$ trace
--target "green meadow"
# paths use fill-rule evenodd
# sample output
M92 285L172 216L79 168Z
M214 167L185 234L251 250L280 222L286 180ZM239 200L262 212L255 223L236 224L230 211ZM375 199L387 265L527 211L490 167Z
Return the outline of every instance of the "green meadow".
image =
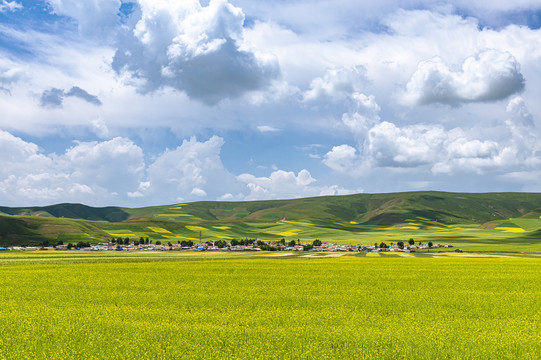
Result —
M404 256L387 254L259 253L179 253L14 252L0 254L0 359L167 359L171 358L214 359L281 359L288 358L323 359L537 359L541 351L541 340L539 303L541 299L541 257L534 255L429 253Z
M205 241L240 239L250 238L266 241L292 240L311 243L315 239L330 242L357 245L367 245L384 242L388 244L413 239L417 243L449 244L467 251L541 252L541 193L491 193L481 194L430 192L411 192L386 194L365 194L285 200L241 202L200 202L137 208L124 208L116 207L94 208L79 204L61 204L44 207L14 208L0 207L0 246L38 245L47 240L49 244L87 242L96 243L119 237L137 240L141 237L164 243L178 243L184 240Z
M280 220L276 223L259 220L235 221L209 221L187 217L171 222L162 221L169 213L161 213L154 216L160 219L159 226L147 219L119 224L109 223L101 226L109 235L115 237L146 237L163 242L176 242L184 240L198 241L200 236L203 241L254 238L265 241L278 241L283 238L287 241L311 242L316 239L341 244L367 245L384 242L388 244L413 239L417 242L431 242L439 244L449 244L467 251L519 251L532 252L541 251L541 218L525 219L521 218L496 221L489 227L476 224L446 224L420 217L408 219L403 223L390 225L373 225L354 222L327 222L308 220Z

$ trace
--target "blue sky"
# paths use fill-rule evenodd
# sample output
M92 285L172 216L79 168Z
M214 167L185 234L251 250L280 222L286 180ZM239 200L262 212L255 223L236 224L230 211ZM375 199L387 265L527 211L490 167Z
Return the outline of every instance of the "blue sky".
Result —
M502 191L541 191L541 80L541 0L436 2L423 0L312 1L184 0L90 1L56 0L32 1L0 0L0 204L11 206L43 205L64 202L80 202L97 206L112 205L139 206L203 200L255 200L343 194L425 190L477 192Z

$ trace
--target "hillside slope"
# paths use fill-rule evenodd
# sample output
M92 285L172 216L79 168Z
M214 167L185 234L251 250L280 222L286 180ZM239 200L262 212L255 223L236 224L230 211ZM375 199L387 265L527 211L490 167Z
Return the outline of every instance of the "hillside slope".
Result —
M185 205L184 209L191 214L205 220L257 219L271 221L277 221L284 218L291 220L340 221L352 221L369 224L388 225L406 222L408 219L420 216L448 224L471 223L481 224L491 220L522 216L541 208L541 193L452 193L431 191L424 192L389 193L385 194L358 194L342 196L333 196L286 200L243 202L196 202Z
M443 227L461 224L469 227L491 229L504 226L499 223L513 217L533 220L523 226L526 231L536 230L541 212L541 193L453 193L429 191L379 194L360 194L284 200L237 202L213 202L209 201L139 208L102 207L96 208L79 204L63 204L41 207L0 208L0 246L23 244L39 244L46 240L51 242L66 241L100 241L111 237L148 236L163 240L197 239L201 234L196 228L207 229L206 235L226 238L249 236L274 239L301 233L308 237L321 237L326 233L329 238L346 237L350 234L364 232L391 227ZM293 222L306 222L301 230Z
M41 244L46 241L56 244L61 241L69 241L77 243L78 241L93 242L99 239L106 239L110 236L99 227L100 224L92 221L77 219L56 218L35 216L8 216L0 215L0 246L29 245L34 245Z
M60 204L42 207L17 207L13 208L7 207L0 207L0 214L12 215L35 216L44 216L60 218L64 218L79 219L95 221L105 221L116 222L123 221L129 218L129 214L119 207L103 207L99 208L78 204L64 203L66 204Z

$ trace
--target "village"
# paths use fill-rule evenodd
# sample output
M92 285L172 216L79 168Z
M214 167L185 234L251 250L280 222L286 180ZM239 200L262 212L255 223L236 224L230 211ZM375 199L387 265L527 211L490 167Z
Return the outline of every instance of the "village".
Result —
M0 249L6 251L44 251L49 250L82 251L300 251L323 252L413 252L420 250L425 250L445 248L453 248L452 244L435 244L431 242L415 244L411 238L407 243L400 241L388 245L384 243L369 245L360 245L338 244L330 242L323 242L317 239L311 242L302 242L293 240L286 242L284 238L280 241L263 241L255 239L234 240L227 242L222 239L197 243L186 241L163 244L159 241L154 242L145 240L131 242L127 239L112 239L107 242L92 244L81 242L74 244L62 244L43 246L14 246ZM456 250L457 252L461 252L460 248Z

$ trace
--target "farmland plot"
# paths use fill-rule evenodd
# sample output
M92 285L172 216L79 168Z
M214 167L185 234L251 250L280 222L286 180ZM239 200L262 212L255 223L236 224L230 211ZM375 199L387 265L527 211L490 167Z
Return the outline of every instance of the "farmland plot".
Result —
M78 254L71 260L69 254L47 260L47 256L27 253L0 255L0 285L2 306L0 310L0 358L11 359L47 358L51 359L230 358L330 358L453 358L534 359L541 353L540 317L541 285L541 258L442 258L384 256L373 258L361 256L317 257L228 254Z

